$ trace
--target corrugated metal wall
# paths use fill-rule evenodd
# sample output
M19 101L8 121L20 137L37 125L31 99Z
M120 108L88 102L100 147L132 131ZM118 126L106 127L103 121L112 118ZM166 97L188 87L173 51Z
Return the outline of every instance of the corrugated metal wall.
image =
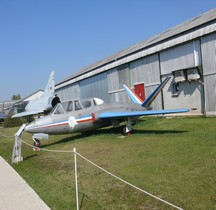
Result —
M109 98L109 102L130 102L130 100L129 98L123 89L122 84L125 84L130 85L130 71L128 65L128 64L120 66L117 68L115 68L109 71L108 72L107 76L108 80L108 86Z
M151 85L155 83L160 83L160 76L159 61L158 54L154 54L154 55L149 56L130 63L131 76L132 82L133 84L144 83L146 86Z
M102 73L80 81L79 85L80 87L80 98L83 99L87 98L96 97L101 99L107 102L109 101L108 96L108 90L107 77L107 73L105 72L106 73Z
M128 85L130 85L130 74L128 64L124 65L123 65L108 71L108 83L109 91L114 91L122 89L122 84L124 83Z
M144 83L145 87L145 92L146 96L150 95L154 90L160 83L160 78L159 59L158 54L153 54L155 55L148 56L142 59L140 59L130 63L131 79L131 85L134 86L135 84L139 84ZM161 109L162 107L162 102L161 95L159 95L153 103L152 105L153 109Z
M161 69L161 73L162 75L171 73L173 71L189 68L201 65L201 59L200 44L199 39L195 41L189 42L185 44L180 45L161 52L160 55Z
M205 89L205 110L207 115L216 114L216 32L212 34L204 37L202 37L201 42L202 53L203 67L203 73Z
M80 96L79 91L79 87L78 83L74 83L74 84L69 85L56 90L57 95L60 97L61 101L63 101L73 99L78 99Z
M178 108L176 109L186 107L192 109L194 114L199 114L203 112L204 102L203 91L203 87L202 83L194 81L191 82L185 81L178 84L179 92L177 95L174 95L174 89L173 91L175 81L172 78L165 87L163 92L164 104L164 109ZM167 50L160 53L161 68L161 72L163 79L168 75L173 75L173 71L185 69L184 70L190 69L192 67L196 67L200 66L202 61L201 56L201 49L199 40L195 40L179 46Z

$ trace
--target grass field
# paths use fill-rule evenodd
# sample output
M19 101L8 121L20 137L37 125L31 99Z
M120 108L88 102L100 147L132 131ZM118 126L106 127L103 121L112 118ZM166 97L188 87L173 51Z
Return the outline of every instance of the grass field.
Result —
M95 163L107 170L129 182L155 195L184 209L190 210L194 209L199 210L216 209L216 118L195 117L191 118L176 118L170 119L153 117L151 118L143 118L139 123L134 126L134 131L131 136L124 138L120 138L120 134L117 128L99 130L90 135L75 134L67 135L51 136L49 141L43 141L43 148L57 150L73 150L75 145L78 152ZM22 154L24 161L18 164L12 164L15 169L33 188L47 204L52 209L76 209L75 190L73 153L55 153L43 151L35 152L28 146L22 145ZM150 197L117 180L78 157L79 192L79 205L81 210L118 209L138 210L141 209L175 209ZM14 138L5 138L0 135L0 155L11 163L11 155L14 142ZM5 129L1 128L0 132L9 135L13 135L19 128L11 128ZM23 132L23 140L31 143L31 136Z

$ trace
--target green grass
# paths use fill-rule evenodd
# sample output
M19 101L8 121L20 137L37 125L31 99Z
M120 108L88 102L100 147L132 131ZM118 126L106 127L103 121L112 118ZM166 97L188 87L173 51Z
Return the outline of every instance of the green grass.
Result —
M191 118L176 118L170 119L154 118L143 118L139 123L134 126L134 131L131 136L124 138L119 138L120 134L118 129L105 129L99 130L91 135L72 134L68 135L51 136L49 140L43 142L44 148L49 149L71 150L76 146L78 152L100 166L129 182L155 195L184 209L216 209L216 126L216 118L195 117ZM35 152L30 148L23 144L22 149L23 162L12 165L18 172L35 190L51 209L76 209L75 196L74 165L72 153L52 153L43 151ZM165 209L174 209L150 197L111 177L88 163L77 156L78 164L79 188L79 201L80 209L84 210L115 209ZM14 139L0 136L0 155L10 163ZM8 128L6 129L0 129L1 133L13 135L19 128ZM31 144L31 136L23 132L23 139Z

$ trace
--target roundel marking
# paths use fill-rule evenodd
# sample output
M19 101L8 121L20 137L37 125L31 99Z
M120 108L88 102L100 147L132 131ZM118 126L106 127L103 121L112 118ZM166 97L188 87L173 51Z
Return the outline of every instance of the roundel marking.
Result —
M78 124L74 116L70 116L68 120L68 123L71 128L74 128L76 124L77 125Z

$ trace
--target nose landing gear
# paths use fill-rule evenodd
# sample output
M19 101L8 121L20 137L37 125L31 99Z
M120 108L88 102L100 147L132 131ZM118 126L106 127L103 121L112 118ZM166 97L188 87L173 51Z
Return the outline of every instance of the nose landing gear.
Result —
M45 139L43 140L48 140L49 139L49 135L48 134L40 133L35 133L32 137L33 140L34 150L40 150L41 144L40 140Z
M40 148L41 144L40 140L33 137L32 136L34 148L32 148L36 151L38 151Z

